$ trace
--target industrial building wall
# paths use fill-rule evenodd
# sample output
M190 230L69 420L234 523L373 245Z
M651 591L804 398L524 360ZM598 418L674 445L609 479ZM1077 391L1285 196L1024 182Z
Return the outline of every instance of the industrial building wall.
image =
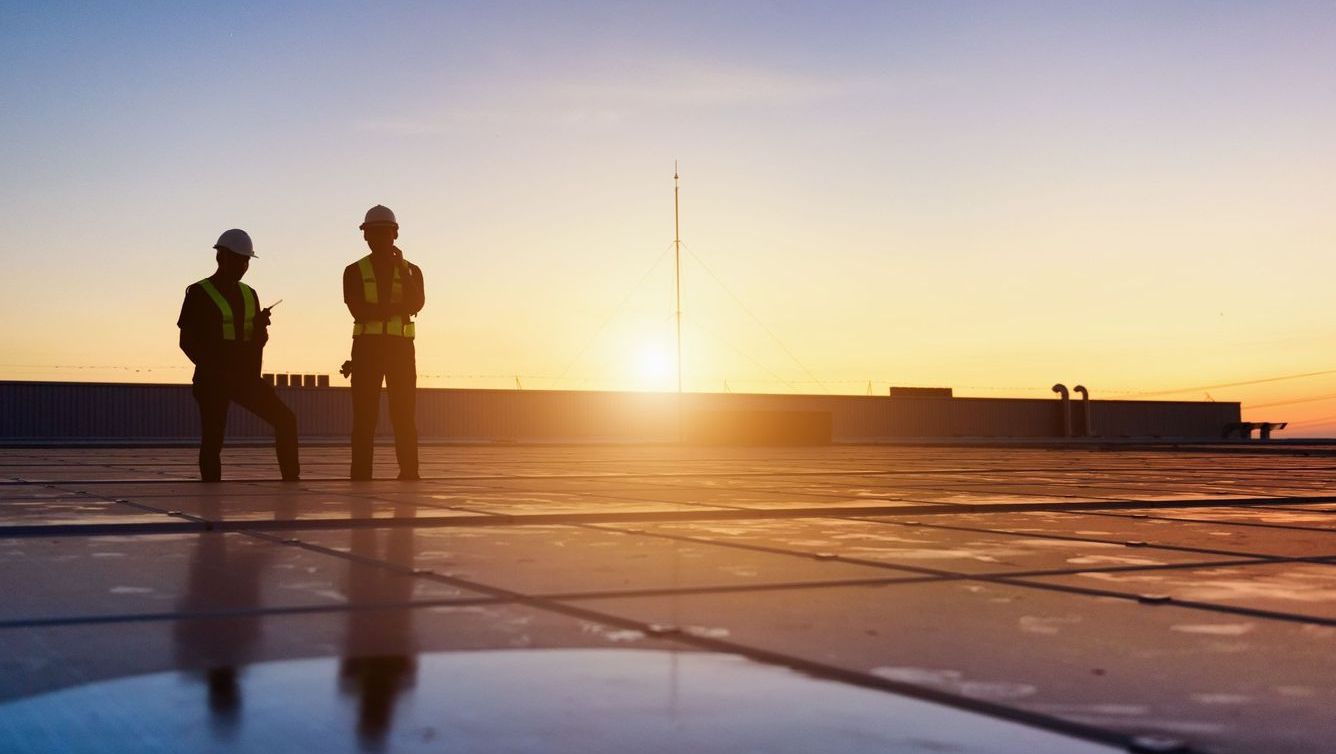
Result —
M922 438L1062 438L1061 402L1057 400L1020 399L732 394L677 394L616 392L422 389L418 391L418 426L422 439L493 442L671 442L682 436L703 441L875 442ZM198 437L199 421L190 385L26 382L0 382L0 442L59 441L189 441ZM1112 438L1218 438L1227 423L1240 421L1239 403L1132 401L1091 401L1091 424L1096 436ZM278 388L279 397L297 413L301 435L308 439L341 439L350 436L352 400L346 387ZM229 416L228 438L235 440L269 438L269 427L235 405ZM1081 402L1072 400L1073 425L1079 435L1083 427ZM379 432L389 433L388 412L383 399Z

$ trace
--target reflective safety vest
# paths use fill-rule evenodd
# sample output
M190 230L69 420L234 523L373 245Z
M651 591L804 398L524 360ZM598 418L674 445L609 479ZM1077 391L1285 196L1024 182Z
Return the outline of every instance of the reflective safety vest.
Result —
M233 311L228 301L207 277L197 283L213 301L221 313L223 340L228 341L238 341ZM248 341L253 340L254 330L254 320L258 307L256 294L248 285L238 282L242 295L244 311L241 340Z
M405 322L405 317L396 314L385 320L372 320L354 323L353 335L387 335L413 339L415 335L415 324L411 321ZM358 261L358 268L362 279L364 300L368 304L379 304L379 291L371 256L369 255ZM406 263L400 261L394 265L389 304L400 304L403 299L403 277L408 271Z

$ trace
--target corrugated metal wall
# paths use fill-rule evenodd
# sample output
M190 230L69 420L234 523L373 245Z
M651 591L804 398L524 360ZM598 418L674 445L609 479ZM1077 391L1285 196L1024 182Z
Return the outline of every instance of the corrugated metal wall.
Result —
M839 443L918 438L1050 438L1061 436L1060 402L1056 399L945 398L726 394L676 394L557 391L422 389L418 391L418 430L424 439L518 442L670 442L678 436L679 399L682 416L756 412L824 412L830 414L832 439ZM198 438L198 412L188 385L16 382L0 382L0 441L166 441ZM1240 421L1239 403L1128 401L1092 401L1092 424L1098 437L1218 438L1227 423ZM351 399L347 387L278 389L281 399L296 412L304 438L347 438L351 425ZM263 439L271 436L268 426L235 405L229 414L229 439ZM382 398L380 433L389 433L387 406ZM1073 426L1080 430L1081 402L1072 400Z

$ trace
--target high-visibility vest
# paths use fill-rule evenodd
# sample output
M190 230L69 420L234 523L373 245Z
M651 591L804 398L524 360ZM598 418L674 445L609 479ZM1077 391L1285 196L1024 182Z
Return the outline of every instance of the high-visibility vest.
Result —
M405 317L396 314L385 320L372 320L354 323L353 335L387 335L413 339L415 335L415 324L411 321L405 322ZM364 301L368 304L379 304L379 291L371 254L357 261L362 280ZM394 304L402 303L403 298L403 275L408 273L407 263L397 260L393 270L389 303Z
M223 340L228 341L238 341L236 329L234 314L228 301L207 277L197 283L213 301L221 313ZM244 310L241 341L249 341L253 339L254 331L254 321L258 306L256 294L250 287L243 283L238 282L242 295Z

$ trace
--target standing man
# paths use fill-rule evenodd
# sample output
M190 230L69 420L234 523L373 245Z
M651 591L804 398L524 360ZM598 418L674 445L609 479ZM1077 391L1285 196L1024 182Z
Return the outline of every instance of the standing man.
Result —
M415 402L416 377L413 318L423 307L425 298L422 271L406 261L395 244L399 227L393 211L379 204L368 211L360 228L372 253L345 268L343 280L344 300L354 319L351 377L353 411L351 479L371 480L374 445L382 381L387 386L400 480L419 479Z
M275 433L275 446L283 481L299 480L298 440L295 414L280 401L272 387L261 379L262 355L270 322L270 308L259 310L257 293L241 281L255 255L250 236L240 228L225 231L215 244L217 268L213 275L187 287L179 319L180 347L195 365L192 392L199 406L202 434L198 461L203 482L221 481L221 454L229 404L234 401L273 426Z

